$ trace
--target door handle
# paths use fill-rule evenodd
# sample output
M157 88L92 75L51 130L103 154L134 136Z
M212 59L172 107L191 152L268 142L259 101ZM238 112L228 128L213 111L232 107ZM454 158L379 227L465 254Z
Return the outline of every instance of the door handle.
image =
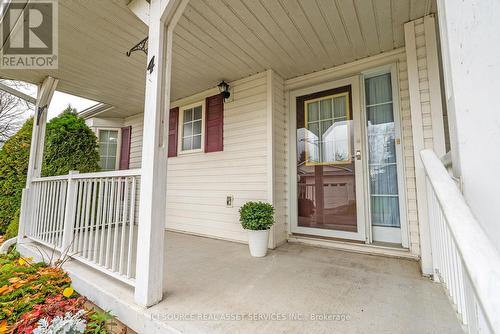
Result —
M356 160L361 160L361 152L360 150L356 150L355 155Z

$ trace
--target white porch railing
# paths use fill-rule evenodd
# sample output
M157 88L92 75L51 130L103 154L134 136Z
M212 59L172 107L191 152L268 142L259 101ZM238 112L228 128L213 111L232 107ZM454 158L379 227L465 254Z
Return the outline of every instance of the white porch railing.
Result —
M83 174L74 173L67 175L34 179L29 190L29 213L25 230L25 235L34 241L55 249L128 284L134 285L137 241L137 217L139 198L140 169L108 172Z
M467 328L469 333L500 333L500 255L470 210L458 188L441 162L432 150L425 150L420 153L427 176L428 206L434 277L438 281L442 283L455 307L460 319Z

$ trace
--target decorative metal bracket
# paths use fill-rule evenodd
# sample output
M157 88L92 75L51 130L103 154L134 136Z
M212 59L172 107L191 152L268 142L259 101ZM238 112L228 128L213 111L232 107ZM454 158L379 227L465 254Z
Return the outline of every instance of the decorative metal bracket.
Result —
M45 105L41 107L38 107L37 120L36 126L37 125L38 127L40 120L40 119L43 113L43 111L47 109L48 107L49 106Z
M143 51L147 56L148 48L148 36L134 46L128 51L127 50L126 54L129 58L133 52L138 51Z
M148 70L150 74L152 73L155 65L154 62L155 56L153 56L148 64L147 70Z

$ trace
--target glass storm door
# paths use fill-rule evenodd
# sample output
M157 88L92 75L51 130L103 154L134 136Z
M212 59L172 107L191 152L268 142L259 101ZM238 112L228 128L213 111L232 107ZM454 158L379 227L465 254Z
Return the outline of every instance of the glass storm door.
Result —
M397 128L394 115L391 72L365 78L366 123L368 150L368 164L371 224L373 241L388 242L402 244L401 226L400 201L398 181L398 157L395 140Z
M360 128L359 111L353 113L352 103L353 99L351 85L299 97L296 101L297 121L297 222L292 232L321 236L349 239L364 240L364 222L359 213L363 203L362 182L361 146L359 138Z

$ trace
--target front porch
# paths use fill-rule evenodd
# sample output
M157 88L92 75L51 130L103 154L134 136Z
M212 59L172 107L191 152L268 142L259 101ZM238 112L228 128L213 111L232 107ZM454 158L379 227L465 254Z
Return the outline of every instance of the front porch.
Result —
M445 116L442 106L439 50L434 1L396 1L397 5L339 1L285 1L126 0L114 2L60 2L60 44L62 59L58 71L0 71L1 76L39 84L28 176L23 195L18 248L27 256L32 244L69 253L74 259L67 265L76 289L113 313L138 332L321 332L426 332L451 333L460 331L459 320L473 333L482 328L498 328L498 270L490 273L487 261L500 262L439 159L446 153ZM56 89L102 102L105 107L85 116L94 120L92 127L125 130L128 145L111 157L117 162L126 161L125 170L41 178L47 106ZM320 217L320 223L337 211L322 210L328 196L332 207L356 207L356 232L349 235L315 226L315 243L343 242L345 248L388 254L377 242L375 218L391 216L397 237L390 252L418 259L420 263L311 247L295 243L301 236L299 217ZM269 257L258 260L249 257L247 246L227 241L246 242L246 234L238 222L238 208L249 200L273 203L276 221L271 236ZM278 313L303 317L315 312L348 316L348 321L183 321L168 318L187 314L270 315ZM315 166L324 163L332 165L352 164L344 171L354 174L348 183L318 179L309 182L298 166L305 162ZM305 147L321 150L331 127L337 122L347 130L338 141L350 143L337 153L309 159ZM325 119L319 120L321 109L311 110L311 125L298 117L307 102L319 97L331 107L340 93L344 108L325 110ZM378 144L382 167L371 159L369 132L373 124L384 137ZM384 75L382 94L368 100L369 79ZM125 51L148 35L147 57L140 52L126 58ZM215 85L222 79L230 83L230 99L224 100ZM440 281L456 307L459 322L443 290L421 274ZM220 241L163 232L167 229L228 240ZM388 105L385 116L372 120L368 112ZM372 205L371 197L392 198L393 205ZM376 175L389 175L378 193ZM313 134L311 144L297 134L306 130ZM140 17L137 10L141 6L148 15ZM323 176L323 166L313 169Z
M335 250L319 248L296 243L289 243L274 250L264 259L249 258L247 245L170 232L166 232L165 300L147 310L134 303L133 291L130 287L87 267L76 261L70 261L65 268L70 274L76 289L104 308L113 310L120 320L137 332L205 333L254 332L262 333L303 332L325 333L334 331L341 333L462 333L461 327L443 289L437 284L421 276L417 261L358 254ZM189 320L173 320L182 317L235 317L246 315L246 320L209 321ZM344 315L347 320L310 320L311 314ZM33 247L23 244L24 252L34 252ZM250 320L250 317L264 317L262 320ZM276 317L274 321L265 320L266 317ZM277 317L289 320L295 316L295 321L284 321Z

